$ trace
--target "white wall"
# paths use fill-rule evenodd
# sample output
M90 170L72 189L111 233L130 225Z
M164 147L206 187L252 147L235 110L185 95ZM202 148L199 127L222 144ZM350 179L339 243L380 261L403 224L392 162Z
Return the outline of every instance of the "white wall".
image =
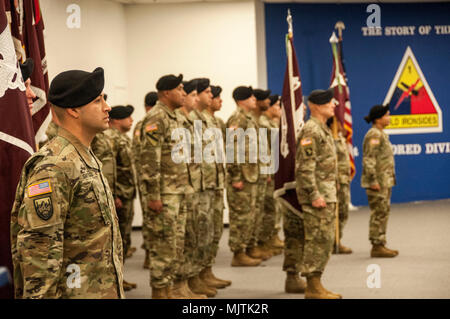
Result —
M40 0L45 28L44 32L49 78L49 82L60 72L72 69L79 69L92 72L98 65L105 69L105 91L108 95L108 103L113 104L126 103L128 99L128 84L126 64L127 58L125 14L124 5L104 0ZM79 4L81 11L81 27L72 29L67 27L66 21L70 14L66 12L66 8L72 3Z

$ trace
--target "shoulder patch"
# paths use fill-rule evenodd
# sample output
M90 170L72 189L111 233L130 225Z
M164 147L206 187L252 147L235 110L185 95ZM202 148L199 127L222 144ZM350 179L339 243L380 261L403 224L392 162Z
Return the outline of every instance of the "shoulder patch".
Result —
M52 189L50 180L45 180L38 183L33 184L28 187L28 196L29 198L40 195L50 193L52 192Z
M53 213L53 209L51 197L47 197L36 199L34 201L34 205L36 213L41 219L46 221L48 220L52 217Z
M376 145L380 144L380 140L377 138L371 138L370 141L370 145Z
M312 143L312 139L308 137L306 138L302 138L301 141L301 145L304 146L311 145Z
M158 125L155 123L151 124L148 124L145 128L145 130L148 134L148 132L152 132L158 129Z

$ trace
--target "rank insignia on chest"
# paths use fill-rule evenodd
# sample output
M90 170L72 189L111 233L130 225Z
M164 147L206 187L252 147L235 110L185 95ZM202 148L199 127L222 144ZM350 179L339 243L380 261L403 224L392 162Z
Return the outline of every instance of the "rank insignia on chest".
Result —
M50 197L44 197L46 198L35 199L34 202L35 211L39 217L40 218L46 221L50 219L51 218L53 214L53 210L52 201Z
M135 133L135 137L139 137L140 136L140 132L138 129Z
M28 188L28 197L30 198L35 196L44 194L49 193L53 192L52 191L50 180L46 180L41 182L32 184Z

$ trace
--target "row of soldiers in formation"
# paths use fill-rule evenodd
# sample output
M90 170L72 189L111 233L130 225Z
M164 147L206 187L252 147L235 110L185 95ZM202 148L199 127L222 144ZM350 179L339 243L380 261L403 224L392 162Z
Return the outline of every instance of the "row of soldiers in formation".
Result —
M123 257L130 249L132 209L136 181L143 213L144 249L148 252L145 261L150 269L150 282L153 298L204 298L215 295L218 288L229 286L232 282L216 278L212 270L223 228L223 189L227 190L230 225L229 245L234 254L231 266L256 266L282 248L282 242L276 239L276 212L284 211L286 291L304 293L306 298L340 298L321 286L320 279L334 242L333 228L338 180L345 185L349 180L338 178L335 144L325 123L335 113L329 91L313 91L308 100L312 115L302 131L298 145L296 170L298 199L302 207L301 217L276 207L273 197L273 176L260 174L259 163L239 163L175 162L172 158L172 151L176 143L171 134L175 128L185 128L193 133L193 120L202 121L204 129L211 127L223 129L277 127L279 115L278 97L269 98L270 91L254 90L250 87L238 87L232 92L237 108L225 125L213 114L220 108L220 88L211 86L208 79L197 79L182 83L182 76L162 76L156 84L157 94L148 95L157 103L136 126L132 143L124 133L131 128L131 106L110 108L103 99L104 75L102 67L90 73L78 70L62 72L51 83L48 97L59 123L56 136L31 157L24 166L11 217L11 236L15 291L16 298L124 298L123 288L132 288L133 284L123 282ZM391 251L384 246L391 183L394 178L393 163L384 154L390 144L382 129L375 124L368 142L364 141L364 181L372 211L370 237L373 245L372 256L386 257ZM386 116L386 107L369 119L375 123ZM348 205L342 204L342 227L342 231ZM299 272L308 279L306 285L298 276ZM349 253L351 249L341 246L338 251ZM348 199L348 187L338 187L347 192L343 197ZM247 159L250 146L246 143L245 150ZM133 175L133 164L138 174Z

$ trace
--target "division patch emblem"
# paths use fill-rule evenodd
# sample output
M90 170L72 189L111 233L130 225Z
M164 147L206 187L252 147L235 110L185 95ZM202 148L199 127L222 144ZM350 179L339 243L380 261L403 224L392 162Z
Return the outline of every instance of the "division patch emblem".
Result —
M35 210L40 219L47 221L51 218L53 214L53 210L52 201L50 197L43 197L45 198L36 199L34 200L34 204Z

